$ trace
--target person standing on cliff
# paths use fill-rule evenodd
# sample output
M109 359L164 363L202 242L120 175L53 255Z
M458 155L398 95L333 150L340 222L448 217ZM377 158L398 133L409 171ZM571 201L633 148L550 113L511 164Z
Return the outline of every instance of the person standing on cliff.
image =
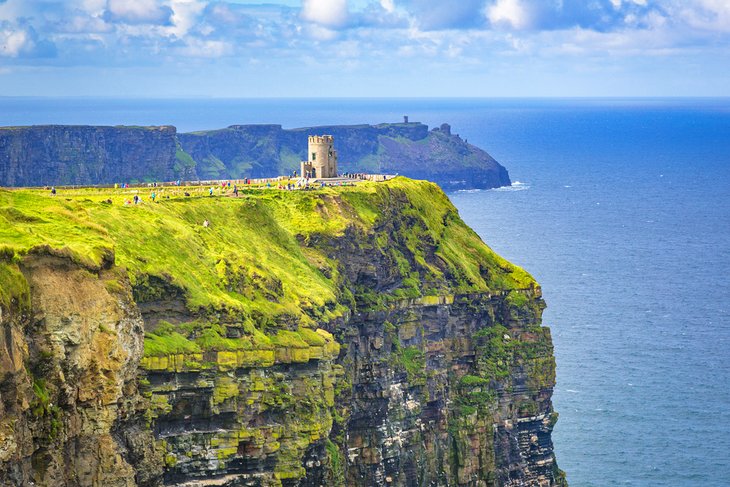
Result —
M51 195L54 196L56 195L56 189L57 188L53 187L51 189Z
M233 190L233 194L234 192L235 197L238 197L238 190L237 185L234 185Z

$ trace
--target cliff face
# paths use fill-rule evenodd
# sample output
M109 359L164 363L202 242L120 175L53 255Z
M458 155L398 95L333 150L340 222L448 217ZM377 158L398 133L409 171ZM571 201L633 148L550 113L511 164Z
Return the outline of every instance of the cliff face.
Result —
M539 288L528 274L493 254L463 222L444 194L431 183L397 180L314 192L253 191L240 198L177 197L144 206L122 207L123 191L101 193L85 191L58 200L35 192L0 192L0 310L4 340L0 344L0 484L7 485L230 485L383 485L566 485L555 461L550 434L557 418L550 401L555 378L550 331L539 324L543 305Z
M83 126L34 126L36 127L0 128L0 186L35 186L69 184L98 184L120 182L148 178L152 180L172 180L194 176L192 161L186 159L179 149L175 127L105 127Z
M447 126L429 131L427 126L419 123L315 127L287 130L278 125L240 125L218 130L177 135L175 127L118 127L50 126L0 128L0 186L27 186L88 184L106 184L135 181L167 181L179 179L228 179L272 177L298 171L300 161L306 158L308 134L334 134L340 161L339 172L371 172L403 175L435 181L445 189L490 188L511 184L507 171L484 151L451 134Z

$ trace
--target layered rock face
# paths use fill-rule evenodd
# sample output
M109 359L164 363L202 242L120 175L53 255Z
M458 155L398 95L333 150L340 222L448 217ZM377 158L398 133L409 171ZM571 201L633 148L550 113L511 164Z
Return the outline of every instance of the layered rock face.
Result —
M40 126L32 127L0 128L0 186L32 186L113 183L148 178L152 180L174 180L180 178L187 179L193 176L192 161L179 150L175 127L168 126L156 127Z
M111 268L86 268L64 257L42 250L29 255L18 264L0 263L0 275L6 294L1 305L0 325L4 338L0 348L0 485L43 486L101 485L131 487L162 467L153 454L154 439L150 431L140 427L142 398L137 392L138 365L143 353L143 321L131 297L131 289L125 274ZM133 443L138 453L133 462L128 455L127 443Z
M251 192L241 199L179 198L144 207L125 208L86 194L60 201L46 196L0 192L0 216L10 228L0 252L0 323L5 339L0 345L0 481L3 485L236 486L309 486L332 485L391 486L482 486L567 485L555 461L550 434L557 418L550 402L556 373L549 330L541 325L542 301L539 287L527 273L494 255L462 221L444 194L435 185L398 178L391 182L310 193ZM74 217L82 233L53 246L52 223ZM203 230L199 222L204 215L212 224ZM160 244L161 232L177 236Z
M504 320L507 325L496 334L494 323L508 313L499 296L443 296L431 303L415 302L393 311L362 316L353 323L361 332L345 360L353 364L353 389L340 403L351 413L344 426L348 459L347 485L560 485L560 479L554 460L550 435L555 417L550 404L550 385L554 377L549 334L535 328L534 315L524 322ZM503 378L491 384L492 350L513 343L520 349L536 349L533 357L504 353ZM495 347L492 341L504 342Z
M0 186L28 186L90 184L111 184L119 182L169 181L174 180L259 178L290 174L299 168L300 161L307 159L307 139L309 135L332 134L340 156L339 171L396 174L435 181L445 189L492 188L511 184L507 171L486 152L453 135L447 125L430 131L424 123L313 127L285 130L279 125L238 125L219 130L179 134L172 126L154 127L35 126L0 128Z

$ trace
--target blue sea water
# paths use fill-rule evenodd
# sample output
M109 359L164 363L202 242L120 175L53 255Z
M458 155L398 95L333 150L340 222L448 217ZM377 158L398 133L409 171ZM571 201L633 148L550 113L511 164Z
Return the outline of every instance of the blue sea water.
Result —
M375 123L400 120L403 115L434 126L448 120L455 132L488 151L509 169L514 185L500 190L461 192L450 195L465 220L499 253L530 271L541 283L548 306L543 319L552 329L558 367L554 403L561 416L553 435L558 459L572 486L723 486L730 485L730 191L730 99L401 100L147 100L0 98L0 125L55 123L92 124L174 124L182 131L220 127L238 123L278 123L288 127L345 123Z

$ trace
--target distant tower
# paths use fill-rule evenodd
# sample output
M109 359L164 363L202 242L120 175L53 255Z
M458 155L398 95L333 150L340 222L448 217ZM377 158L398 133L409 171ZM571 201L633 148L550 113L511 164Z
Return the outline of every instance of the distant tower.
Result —
M404 115L404 123L407 124L409 123L409 120L408 115Z
M332 135L323 135L321 136L309 136L308 141L308 161L301 161L301 177L322 178L330 178L337 177L337 153L334 147L334 140Z

